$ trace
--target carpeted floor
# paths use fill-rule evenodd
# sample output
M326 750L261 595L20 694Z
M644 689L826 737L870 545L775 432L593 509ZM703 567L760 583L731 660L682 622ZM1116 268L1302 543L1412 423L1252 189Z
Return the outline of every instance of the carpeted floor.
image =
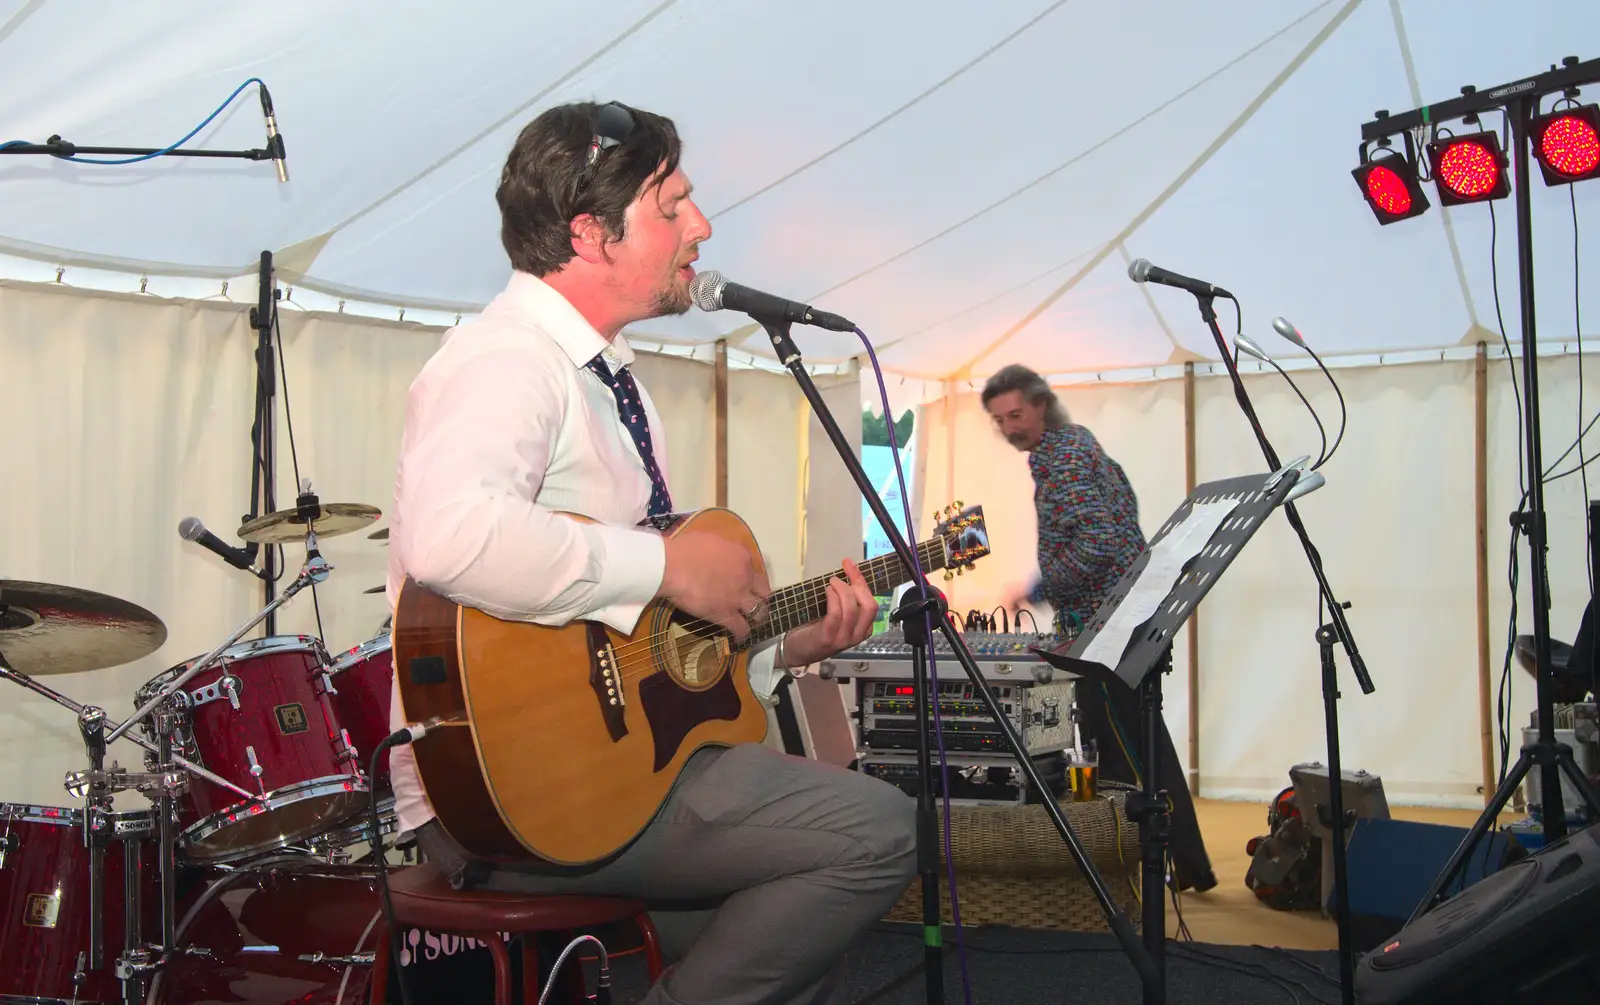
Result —
M1110 935L993 928L966 932L964 939L972 1002L988 1005L1029 1005L1064 1002L1076 1005L1140 1005L1143 991L1130 962ZM1170 1005L1285 1003L1337 1003L1337 963L1335 953L1169 942L1168 999ZM920 928L885 924L866 933L850 955L844 985L834 999L835 1005L918 1005L927 1001ZM646 990L646 977L639 957L627 957L614 963L614 1001L619 1005L638 1002ZM964 1001L961 967L953 933L946 934L944 1001L956 1005ZM593 988L593 968L587 968L589 988Z

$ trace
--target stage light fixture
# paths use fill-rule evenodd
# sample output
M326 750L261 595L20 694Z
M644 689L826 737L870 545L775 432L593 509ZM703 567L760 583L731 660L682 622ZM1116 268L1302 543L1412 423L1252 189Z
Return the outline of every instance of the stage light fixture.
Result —
M1533 156L1538 160L1546 185L1553 186L1600 177L1600 106L1590 104L1567 108L1533 119L1531 132Z
M1428 144L1427 151L1441 202L1444 206L1487 201L1505 198L1510 190L1507 162L1495 133L1485 131L1476 133L1445 138Z
M1423 214L1432 206L1419 183L1414 167L1406 157L1396 152L1391 152L1386 156L1377 157L1353 170L1352 174L1364 197L1380 224L1386 225Z

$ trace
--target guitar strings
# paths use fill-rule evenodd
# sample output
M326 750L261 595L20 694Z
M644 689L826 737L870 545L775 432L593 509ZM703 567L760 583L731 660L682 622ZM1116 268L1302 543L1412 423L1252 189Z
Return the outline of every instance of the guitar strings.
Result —
M671 631L657 632L614 648L612 652L620 680L656 671L651 653L659 642L673 640ZM769 618L762 628L775 621L815 606L818 601L825 602L827 586L839 574L830 574L781 591L784 596L769 613ZM698 625L704 628L694 628L677 636L678 641L702 641L728 632L722 626L697 618L680 625L680 629ZM930 542L924 547L930 564L941 552L933 550L939 542ZM736 644L733 651L742 651L756 635L753 631L745 643ZM646 668L621 673L628 667L638 667L642 661L650 663ZM886 563L896 560L896 556L882 556ZM638 652L642 647L646 652Z
M828 582L840 577L836 572L778 591L785 596L769 612L769 618L762 626L771 624L775 617L786 617L811 607L818 601L825 600ZM679 637L694 640L708 638L726 630L721 626L697 618L680 626L702 625L706 628L695 629ZM641 647L653 647L657 640L670 634L666 632L659 632L612 649L613 655L619 658ZM931 565L941 552L936 550L938 541L924 544L923 550L929 553L925 557ZM873 562L883 561L886 567L882 571L886 574L890 573L889 563L897 561L897 556L887 555ZM879 571L875 568L866 576L869 580Z

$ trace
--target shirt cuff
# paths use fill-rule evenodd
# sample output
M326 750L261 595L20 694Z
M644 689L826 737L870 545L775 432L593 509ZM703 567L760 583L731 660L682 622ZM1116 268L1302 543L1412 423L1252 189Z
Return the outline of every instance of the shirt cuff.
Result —
M658 594L664 576L665 560L664 538L655 532L601 524L580 524L594 553L601 557L599 578L594 597L594 609L585 616L624 634L632 633L644 609Z
M776 667L776 640L769 640L752 650L748 661L747 670L753 692L762 699L772 699L787 673L786 669Z

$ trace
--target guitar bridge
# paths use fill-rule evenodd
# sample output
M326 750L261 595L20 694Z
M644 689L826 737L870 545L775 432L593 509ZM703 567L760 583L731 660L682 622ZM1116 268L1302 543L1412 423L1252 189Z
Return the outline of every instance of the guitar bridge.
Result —
M587 626L588 649L591 666L590 682L612 741L618 741L628 733L625 718L626 697L621 672L612 646L602 626L590 622Z

